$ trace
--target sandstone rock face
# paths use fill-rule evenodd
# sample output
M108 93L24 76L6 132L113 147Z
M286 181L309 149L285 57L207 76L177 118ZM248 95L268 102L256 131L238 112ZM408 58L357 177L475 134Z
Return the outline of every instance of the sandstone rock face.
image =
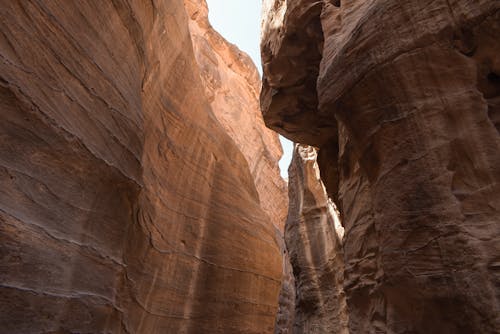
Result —
M283 268L282 283L279 298L278 310L276 315L275 334L289 334L293 333L293 328L295 321L296 290L293 269L290 260L289 254L284 243L283 235L280 235L282 242Z
M267 1L262 44L264 72L262 99L263 115L268 125L295 141L320 147L318 162L329 195L338 205L346 232L343 243L345 266L344 286L349 312L349 331L355 333L498 333L500 329L499 283L500 243L500 142L498 121L500 89L500 2L491 0L417 1L376 0L372 1L278 1Z
M161 1L124 0L102 1L12 1L0 4L0 104L0 333L269 333L273 331L281 277L281 257L274 226L259 204L259 197L245 158L214 116L205 98L193 52L184 5L181 0Z
M206 0L185 0L187 12L190 18L190 28L196 59L200 67L202 83L215 116L244 155L249 165L259 195L261 206L270 217L277 228L283 232L286 219L288 198L285 181L281 178L278 163L282 155L282 150L277 133L267 128L263 120L259 104L259 97L261 86L261 81L255 66L249 57L235 46L229 43L217 32L212 28L208 20L208 12Z
M260 111L259 100L261 81L255 66L249 57L235 46L226 41L219 33L212 28L208 20L208 8L205 0L184 0L189 18L189 25L195 56L201 72L201 78L207 98L217 119L244 155L251 171L260 200L260 205L269 216L277 229L276 239L282 241L287 213L288 198L286 184L280 175L278 164L282 151L277 133L269 129L265 125ZM295 303L295 288L291 267L284 243L280 241L280 248L283 259L282 283L276 316L276 328L288 328L293 324Z
M319 169L316 161L317 157L315 148L296 144L289 172L289 188L290 208L286 224L285 237L287 248L290 253L290 257L296 282L296 309L293 333L347 333L347 315L345 295L343 291L344 267L341 241L343 234L343 229L336 213L330 205L325 189L319 177Z

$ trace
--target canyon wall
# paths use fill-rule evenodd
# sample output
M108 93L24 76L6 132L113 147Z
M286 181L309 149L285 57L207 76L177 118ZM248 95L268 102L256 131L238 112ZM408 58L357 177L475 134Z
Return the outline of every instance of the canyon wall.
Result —
M280 175L278 163L282 155L282 150L277 133L267 128L260 111L259 98L261 82L257 69L251 59L234 45L225 40L218 32L213 29L208 19L208 8L205 0L185 0L186 9L190 19L189 24L195 55L201 74L201 78L207 98L217 119L246 158L259 195L260 205L269 216L275 226L282 256L282 283L276 317L275 331L292 326L295 303L295 288L293 276L283 237L288 208L288 199L286 182Z
M124 0L102 1L12 1L0 4L0 104L0 333L269 333L273 332L282 272L281 250L276 235L276 229L261 203L247 159L214 114L206 98L192 46L184 4L181 0L161 1Z
M295 277L294 277L292 265L290 261L289 251L288 253L282 234L281 238L283 254L283 270L281 290L280 290L278 307L274 332L276 334L289 334L293 333L293 328L295 321L296 292Z
M345 266L344 285L349 315L348 330L352 333L498 333L500 329L500 265L500 138L499 134L500 62L500 2L492 0L465 1L327 0L264 0L262 51L264 72L261 108L267 125L294 141L319 147L318 165L329 196L337 204L345 230L343 249Z
M196 59L200 67L202 83L215 116L243 154L248 162L259 195L261 206L270 217L277 228L282 232L286 221L288 200L287 196L286 183L280 175L278 163L282 155L282 150L277 133L267 128L260 113L259 97L261 86L260 76L250 57L228 42L216 31L212 28L208 20L208 8L205 0L185 0L187 12L190 18L190 28Z
M311 334L334 333L347 334L347 314L345 296L343 290L344 268L341 242L343 234L343 230L336 212L328 198L324 187L321 181L317 161L317 152L313 147L296 144L294 149L294 153L289 170L289 190L290 208L286 224L285 237L287 248L290 253L290 258L296 283L296 302L294 318L293 333L307 333Z

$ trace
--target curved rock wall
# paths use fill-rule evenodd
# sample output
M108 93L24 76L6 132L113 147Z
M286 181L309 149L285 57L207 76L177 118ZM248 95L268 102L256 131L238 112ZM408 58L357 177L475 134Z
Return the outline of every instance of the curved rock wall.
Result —
M196 59L200 68L202 82L207 96L215 116L246 158L258 192L261 206L279 230L283 232L286 219L288 202L286 184L280 175L278 164L283 152L276 132L269 129L265 126L259 106L259 97L261 86L261 81L257 70L250 57L228 42L217 32L212 28L208 20L208 8L205 0L185 0L187 11L190 18L190 28Z
M500 2L491 0L417 1L378 0L368 1L307 1L268 0L262 43L264 73L262 99L263 114L267 124L293 140L320 147L318 162L329 196L337 202L345 229L344 243L345 275L344 285L349 312L349 330L353 333L495 333L500 331L499 282L500 160L500 138L498 130L498 99L500 95L500 39ZM310 47L315 40L318 50Z
M116 0L110 1L12 1L0 4L0 104L0 322L0 333L267 333L273 332L282 271L280 249L273 224L259 203L259 196L244 156L216 119L205 97L193 52L184 5L181 0L163 1Z

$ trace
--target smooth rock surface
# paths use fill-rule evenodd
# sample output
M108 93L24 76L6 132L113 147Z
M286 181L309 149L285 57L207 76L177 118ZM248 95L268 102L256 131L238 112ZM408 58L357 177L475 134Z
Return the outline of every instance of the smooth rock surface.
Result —
M290 207L285 230L285 238L295 278L296 290L296 306L293 333L315 334L328 333L343 334L347 333L347 322L348 318L345 295L343 291L344 269L342 246L343 229L333 205L328 199L323 183L321 182L317 162L317 152L313 147L296 144L291 164L289 168L289 191Z
M500 266L500 138L499 134L500 58L500 2L492 0L399 1L395 0L307 1L268 0L266 4L263 38L264 79L261 105L266 123L294 141L319 146L318 164L329 195L337 203L345 229L344 243L345 273L344 287L349 311L349 332L354 333L498 333L500 329ZM315 40L320 52L311 47Z
M244 156L216 119L206 99L192 47L184 5L181 0L161 1L124 0L102 1L12 1L0 4L0 255L0 333L273 333L282 272L282 262L275 227L259 203L259 196Z

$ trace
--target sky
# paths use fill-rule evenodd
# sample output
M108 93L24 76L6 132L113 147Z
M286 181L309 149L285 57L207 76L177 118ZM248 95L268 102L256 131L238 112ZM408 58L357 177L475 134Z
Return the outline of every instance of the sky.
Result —
M213 27L228 41L236 45L250 56L258 68L262 75L259 45L260 43L260 33L261 11L262 0L207 0L209 11L209 20ZM288 174L287 170L292 157L293 143L280 135L280 140L282 144L284 153L279 165L282 177L287 178Z

